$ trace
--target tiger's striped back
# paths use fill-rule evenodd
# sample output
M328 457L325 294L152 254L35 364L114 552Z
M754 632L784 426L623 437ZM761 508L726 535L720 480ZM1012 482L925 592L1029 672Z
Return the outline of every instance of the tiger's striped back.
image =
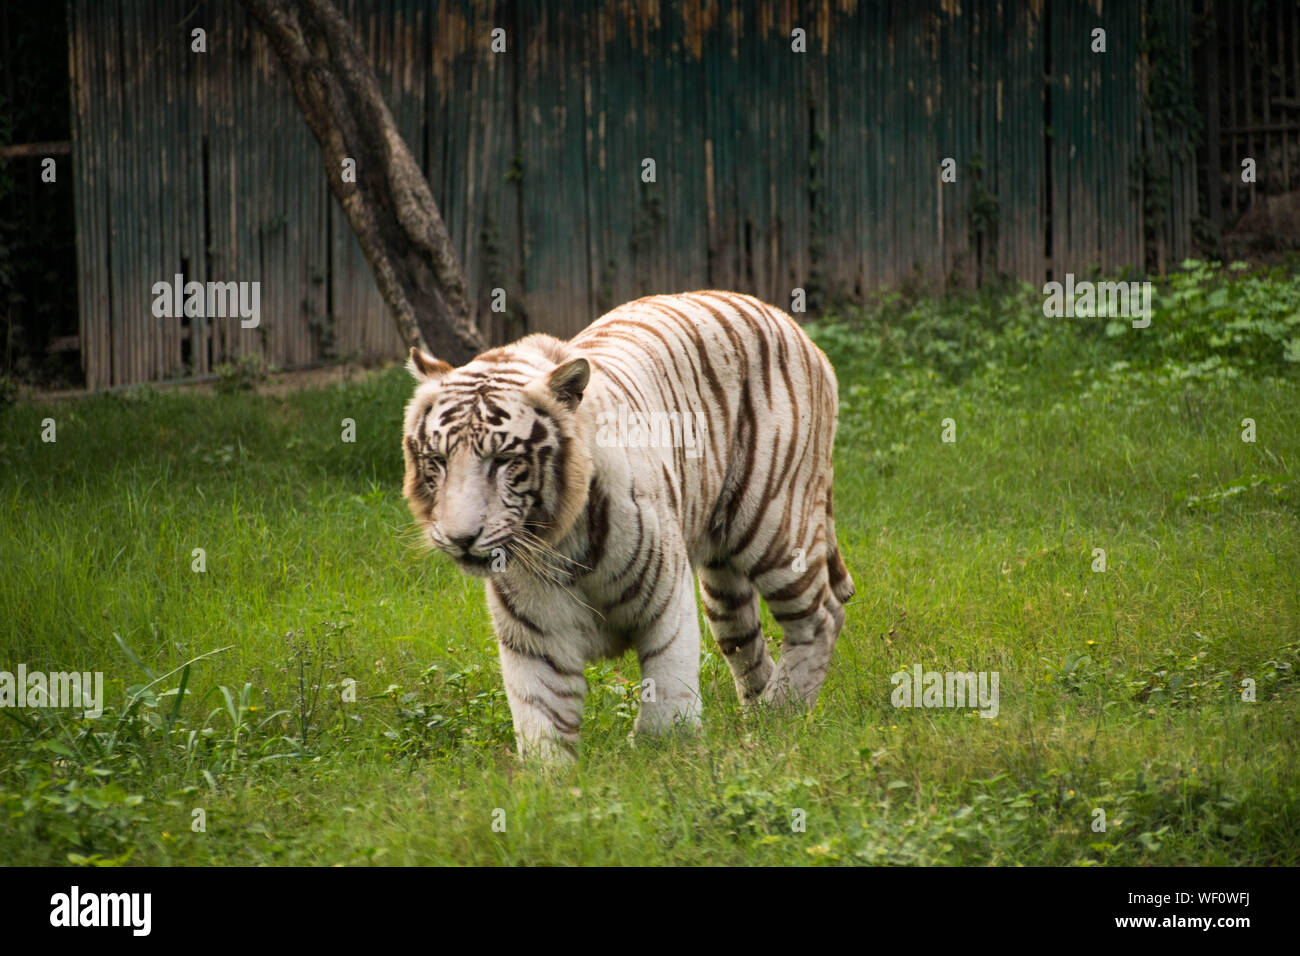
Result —
M706 415L702 456L688 457L682 447L674 447L671 462L661 462L661 471L695 565L731 561L745 575L761 576L793 563L795 547L807 554L826 549L831 584L840 587L843 602L853 591L832 534L813 540L822 527L816 516L831 513L832 453L838 404L836 376L828 359L787 314L747 295L709 291L648 297L625 304L603 316L571 341L574 353L589 358L609 384L601 410L616 411L619 403L644 414L702 409ZM812 569L799 580L809 588L817 578Z

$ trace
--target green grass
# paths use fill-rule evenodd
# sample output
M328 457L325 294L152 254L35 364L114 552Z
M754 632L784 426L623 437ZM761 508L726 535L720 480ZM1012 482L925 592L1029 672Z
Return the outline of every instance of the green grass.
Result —
M938 302L886 301L822 317L813 330L840 370L842 406L835 498L839 537L858 586L819 705L810 716L740 715L728 672L710 644L703 660L704 729L698 736L630 742L637 673L633 658L592 666L580 763L555 771L517 765L481 584L418 549L400 493L400 412L411 385L399 368L347 386L272 396L135 393L0 410L0 670L102 670L108 709L95 721L62 711L0 710L0 856L12 863L249 864L577 864L1300 864L1300 680L1300 508L1297 504L1300 392L1294 363L1300 284L1293 275L1232 279L1196 265L1164 289L1151 330L1090 319L1044 320L1039 297L1023 291ZM912 668L1000 673L1000 713L891 707L891 673ZM57 443L41 442L42 419L56 419ZM356 443L341 442L342 418L356 420ZM957 442L941 442L942 419L955 420ZM1240 440L1245 417L1256 420L1257 442ZM193 548L205 549L206 572L192 571ZM1093 572L1094 549L1105 549L1106 571ZM1242 679L1255 681L1255 701L1242 700Z

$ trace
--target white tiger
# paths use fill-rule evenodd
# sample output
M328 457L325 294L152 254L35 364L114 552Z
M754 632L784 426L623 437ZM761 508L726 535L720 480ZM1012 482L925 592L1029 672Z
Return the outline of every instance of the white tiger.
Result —
M634 727L639 733L700 722L698 675L700 644L692 571L699 576L706 613L743 703L815 703L854 587L839 553L832 512L832 451L837 411L837 380L827 358L787 314L746 295L707 291L646 297L615 308L568 342L540 333L488 351L458 369L412 348L409 366L418 384L404 416L405 496L427 539L468 573L485 578L519 753L547 758L576 754L588 662L636 649L646 690ZM759 624L760 593L784 632L783 652L775 666Z

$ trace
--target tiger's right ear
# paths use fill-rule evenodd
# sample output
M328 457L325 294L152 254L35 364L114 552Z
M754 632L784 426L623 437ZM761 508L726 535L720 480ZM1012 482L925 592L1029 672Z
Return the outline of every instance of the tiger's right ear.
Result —
M445 362L434 358L413 345L410 349L407 367L410 372L417 382L424 383L435 381L450 372L453 367Z

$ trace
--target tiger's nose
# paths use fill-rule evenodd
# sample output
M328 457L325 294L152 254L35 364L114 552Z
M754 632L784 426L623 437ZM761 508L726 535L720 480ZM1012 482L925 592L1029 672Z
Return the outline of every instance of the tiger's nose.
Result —
M481 528L474 532L466 535L454 536L449 537L450 541L464 552L468 552L481 533Z

